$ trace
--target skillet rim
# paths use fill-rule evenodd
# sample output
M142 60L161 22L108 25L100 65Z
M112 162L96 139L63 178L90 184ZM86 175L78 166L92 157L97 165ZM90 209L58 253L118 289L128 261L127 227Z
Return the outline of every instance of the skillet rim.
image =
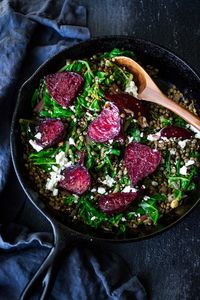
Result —
M20 169L17 164L17 158L15 154L15 130L17 119L18 108L21 101L21 95L23 90L36 76L40 71L42 69L56 58L60 56L68 50L68 51L74 48L84 46L84 44L101 40L105 40L109 41L118 39L122 40L129 39L133 41L148 45L149 44L155 48L159 49L169 56L173 57L180 63L190 71L195 78L200 84L200 78L195 69L189 65L186 61L169 49L151 41L139 38L133 36L119 35L112 35L106 36L97 36L85 41L83 41L70 47L66 47L51 57L39 66L35 72L23 83L19 90L15 107L12 118L10 134L10 141L11 155L14 168L16 174L20 184L28 198L35 207L50 223L52 227L54 234L59 234L61 228L68 231L67 233L73 236L79 236L83 238L91 241L95 240L116 243L127 243L139 241L151 238L166 231L180 222L189 215L192 211L200 202L200 198L196 200L190 208L181 216L176 220L164 227L156 231L143 236L119 238L117 235L113 238L105 238L93 236L76 230L66 225L62 222L57 220L48 210L45 206L42 208L37 205L33 198L29 193L28 188L23 176L20 171ZM43 203L43 201L39 199L40 202Z

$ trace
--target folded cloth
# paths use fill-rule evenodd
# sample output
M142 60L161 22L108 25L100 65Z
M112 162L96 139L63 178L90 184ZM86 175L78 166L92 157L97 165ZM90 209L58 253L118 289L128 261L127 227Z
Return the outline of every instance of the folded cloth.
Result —
M146 294L144 289L137 277L132 275L126 263L122 258L115 254L108 253L99 248L91 247L77 247L67 251L68 255L63 258L62 265L59 271L50 299L55 300L75 300L79 299L84 300L146 300ZM11 224L8 226L2 225L0 229L1 234L0 243L1 252L0 259L0 299L4 299L8 300L15 299L19 299L21 293L25 285L32 277L37 270L47 254L51 245L51 241L50 234L46 233L31 233L25 228L16 224Z
M0 271L0 299L18 299L25 286L39 267L51 248L51 235L47 232L31 233L29 229L16 224L11 223L20 212L26 198L18 183L10 160L9 137L10 123L16 100L17 91L22 82L33 73L36 68L48 58L64 48L75 44L90 37L89 31L86 26L86 11L84 7L76 4L72 1L66 0L48 0L44 1L38 0L31 1L27 0L2 0L0 4L0 53L1 57L0 68L0 225ZM74 300L81 299L85 300L90 299L146 299L145 292L137 277L133 277L128 270L125 263L118 256L101 253L95 250L74 248L64 260L53 289L51 299L67 299Z

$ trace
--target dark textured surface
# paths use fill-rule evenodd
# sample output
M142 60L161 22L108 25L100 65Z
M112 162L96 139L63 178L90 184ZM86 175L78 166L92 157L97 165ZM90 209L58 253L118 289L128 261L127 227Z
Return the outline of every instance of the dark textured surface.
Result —
M92 36L116 34L125 34L147 39L151 40L171 49L188 62L200 73L199 50L200 52L200 1L196 0L190 2L185 0L179 1L165 0L158 1L112 0L79 0L78 3L85 4L88 8L89 25ZM149 299L162 300L196 300L200 299L200 229L200 223L199 219L200 209L199 205L185 220L170 230L160 235L148 240L129 244L114 245L110 244L103 247L119 253L128 261L134 274L138 274L140 279L147 289L149 295ZM28 201L19 220L19 221L29 225L34 230L41 230L41 225L45 226L45 220L36 213ZM30 214L34 216L34 219L30 218ZM28 221L25 215L29 214Z

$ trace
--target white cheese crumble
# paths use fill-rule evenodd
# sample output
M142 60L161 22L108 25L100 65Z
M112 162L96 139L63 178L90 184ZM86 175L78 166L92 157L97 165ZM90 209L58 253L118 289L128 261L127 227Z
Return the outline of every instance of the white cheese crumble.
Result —
M189 139L186 139L182 141L178 141L178 145L182 148L180 149L184 149L188 140Z
M196 138L200 139L200 131L193 126L189 124L187 124L186 127L195 133L195 138Z
M125 92L126 92L132 95L137 98L138 94L137 90L138 92L137 86L136 86L134 81L132 80L126 85Z
M96 192L96 189L94 187L91 191L92 193Z
M41 132L38 132L34 137L38 139L41 139L42 135Z
M105 180L101 182L104 184L108 186L108 187L112 187L115 182L115 180L111 177L108 175L106 175Z
M37 144L36 141L32 140L29 140L29 142L34 149L38 152L44 149L43 148L43 147Z
M75 147L75 142L73 138L70 137L69 140L69 145L74 145Z
M125 217L122 217L121 220L122 222L126 222L127 221Z
M60 152L55 156L56 162L56 164L62 165L66 162L65 161L67 162L66 155L65 157L65 153L66 152L62 151Z
M71 111L75 113L75 106L70 106L68 107L72 110Z
M58 194L58 189L54 188L53 192L53 196L57 196Z
M150 134L147 136L147 140L152 141L156 141L160 139L160 132L158 132L154 134Z
M151 198L149 196L145 196L142 198L146 201Z
M143 137L144 135L144 133L142 131L140 134L140 137Z
M94 221L96 218L96 216L93 216L91 219L91 221Z
M130 144L133 140L133 137L128 136L127 139L128 137L128 141Z
M176 153L176 149L172 148L174 149L170 149L170 153L171 155L175 155Z
M106 192L105 188L101 187L98 187L97 193L98 192L100 194L105 194Z
M151 182L152 186L158 186L158 182L154 181Z
M189 159L191 160L187 160L189 161L185 163L185 165L186 167L191 165L195 164L195 161L193 159Z
M57 185L60 180L64 179L64 176L60 174L63 169L72 165L72 162L68 161L68 160L65 155L65 152L61 151L55 156L57 166L58 165L59 165L59 167L54 165L52 165L52 172L50 172L50 178L47 179L46 185L46 189L51 191L53 192L53 196L57 196L58 192Z
M128 186L124 187L125 188L121 191L125 193L133 192L137 192L137 189L134 188L130 186Z
M188 167L184 166L180 168L180 174L183 175L187 175L187 168Z
M61 175L60 172L60 171L58 172L50 172L50 178L47 179L46 188L46 189L52 191L53 193L54 196L54 190L55 190L57 185L60 180L64 178L65 177Z

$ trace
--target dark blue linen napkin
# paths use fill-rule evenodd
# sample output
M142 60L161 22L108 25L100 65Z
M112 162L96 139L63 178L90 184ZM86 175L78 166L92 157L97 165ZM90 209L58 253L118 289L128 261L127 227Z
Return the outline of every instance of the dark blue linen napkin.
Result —
M63 48L71 46L90 37L89 31L86 26L86 11L84 7L76 4L72 1L66 0L47 1L37 0L32 1L26 0L2 0L0 4L0 124L0 299L12 300L18 299L25 286L37 270L48 253L52 245L51 240L51 234L47 232L32 232L26 227L13 223L27 199L18 183L11 164L9 144L9 133L11 119L16 100L17 91L22 82L33 73L40 64ZM75 300L100 299L126 300L131 299L142 300L146 299L146 294L137 277L132 276L124 261L118 256L93 249L81 249L77 248L72 249L65 257L50 298L58 300Z

